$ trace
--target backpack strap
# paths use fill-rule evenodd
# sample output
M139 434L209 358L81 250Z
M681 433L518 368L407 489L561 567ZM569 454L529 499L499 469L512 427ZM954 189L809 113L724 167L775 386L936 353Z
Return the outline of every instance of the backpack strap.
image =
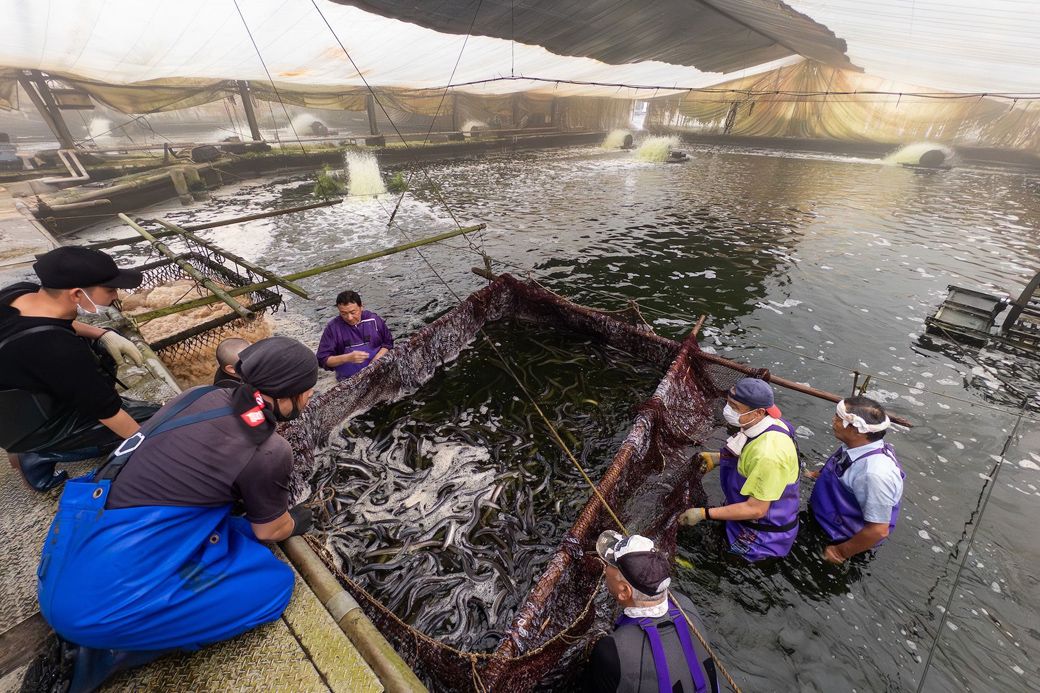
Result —
M221 389L214 386L202 386L189 391L177 404L149 419L138 432L121 442L95 474L95 481L113 480L147 437L156 435L185 426L233 414L233 409L228 406L205 410L185 417L175 418L182 412L206 394Z
M48 331L66 331L65 328L55 325L38 325L15 333L0 341L0 349L7 345L24 337Z

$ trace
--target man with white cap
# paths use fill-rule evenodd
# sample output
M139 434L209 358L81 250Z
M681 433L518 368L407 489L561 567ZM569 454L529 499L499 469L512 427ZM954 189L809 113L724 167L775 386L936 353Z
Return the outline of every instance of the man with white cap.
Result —
M729 551L750 562L787 556L798 533L799 491L799 463L793 425L779 417L770 385L761 379L743 378L729 391L723 415L729 424L738 428L738 432L729 438L719 454L720 480L726 499L726 505L710 508L691 508L680 516L680 524L692 526L706 519L725 521ZM714 456L702 453L701 458L709 469Z
M670 693L675 690L690 693L718 692L718 685L714 661L692 630L689 620L702 636L704 632L691 602L685 597L670 590L670 564L668 558L657 550L652 540L637 534L623 538L615 531L602 532L597 542L597 553L605 564L604 574L608 591L624 610L615 623L614 632L600 639L593 648L584 681L586 691L628 693Z
M813 515L830 540L823 557L829 562L839 564L882 543L897 523L905 475L891 445L883 440L891 422L880 403L859 395L838 402L832 424L833 434L842 443L826 462L822 470L807 472L807 476L817 479L809 504Z

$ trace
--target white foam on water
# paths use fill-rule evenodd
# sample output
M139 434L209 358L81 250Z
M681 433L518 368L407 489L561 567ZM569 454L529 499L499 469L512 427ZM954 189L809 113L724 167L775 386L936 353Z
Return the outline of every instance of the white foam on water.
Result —
M606 149L619 149L624 143L625 136L633 134L627 129L615 129L610 131L601 144L601 148Z
M1019 466L1026 469L1035 470L1040 470L1040 465L1037 464L1029 460L1022 460L1018 462Z
M993 592L998 594L1002 593L1002 590L999 584L995 581L992 581L990 587Z
M379 169L378 162L373 154L366 152L359 152L349 151L344 154L345 167L349 175L348 188L348 196L373 196L386 193L386 189Z
M679 147L679 137L649 137L644 140L636 151L636 156L641 160L651 162L663 162L668 159L670 150Z
M925 540L929 540L931 538L930 537L929 533L925 530L920 530L919 529L918 534L921 538Z

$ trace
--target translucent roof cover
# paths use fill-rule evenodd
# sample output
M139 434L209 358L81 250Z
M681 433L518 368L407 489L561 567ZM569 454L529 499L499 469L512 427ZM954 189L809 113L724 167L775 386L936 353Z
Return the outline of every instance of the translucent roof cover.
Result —
M224 97L232 80L249 80L260 99L273 95L272 86L306 104L321 100L344 107L367 89L359 69L372 87L408 91L401 98L424 98L420 90L452 87L481 97L525 91L537 96L592 96L645 99L742 80L806 60L851 74L861 70L906 92L916 87L932 91L1040 96L1040 17L1035 0L878 0L866 4L859 0L575 0L257 0L53 0L47 1L0 0L0 107L10 106L16 69L37 69L70 81L123 111L140 113L195 105Z
M231 0L182 0L175 2L128 0L52 0L48 3L0 0L0 15L5 17L0 53L0 67L29 68L110 84L149 82L149 86L209 79L234 79L269 82L268 73L280 89L306 91L310 89L364 87L362 80L337 41L338 37L371 86L422 89L463 83L462 91L487 94L532 90L568 95L633 97L637 91L613 87L568 85L526 80L488 81L515 76L659 86L700 87L799 61L795 54L727 74L649 60L616 67L590 58L561 56L537 46L495 38L447 34L323 0L314 5L307 1L239 0L241 16ZM643 91L643 98L665 92Z

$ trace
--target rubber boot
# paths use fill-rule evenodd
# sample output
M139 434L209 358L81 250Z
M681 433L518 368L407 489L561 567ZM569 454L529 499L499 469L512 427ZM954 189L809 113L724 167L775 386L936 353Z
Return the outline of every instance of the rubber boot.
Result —
M150 651L132 651L96 649L77 646L70 686L67 693L90 693L98 688L113 675L124 670L141 666L174 651L172 650Z
M68 477L67 472L63 470L59 472L54 471L58 460L48 454L30 453L7 453L12 468L19 471L27 485L34 490L42 493L48 491L64 482Z
M56 472L54 467L60 463L69 463L97 457L101 454L100 448L96 446L76 450L57 452L41 452L7 453L11 466L19 471L28 485L33 489L39 492L46 492L63 483L68 477L68 473L64 470Z

